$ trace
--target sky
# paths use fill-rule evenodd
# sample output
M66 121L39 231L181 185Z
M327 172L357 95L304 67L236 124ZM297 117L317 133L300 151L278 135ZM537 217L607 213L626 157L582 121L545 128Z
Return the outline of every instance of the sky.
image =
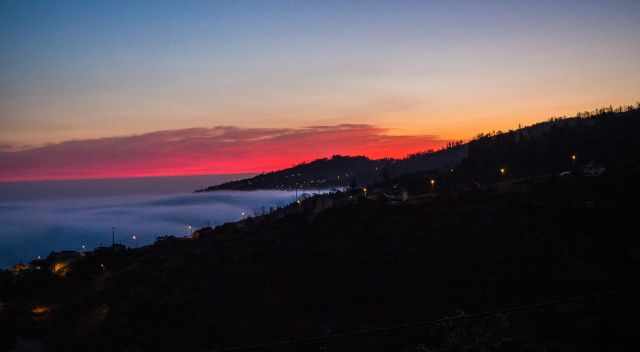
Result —
M610 105L632 104L640 99L640 1L626 1L330 1L42 1L0 0L0 181L258 172L286 167L302 161L338 154L363 154L372 157L396 157L445 145L446 141L470 138L482 132L505 130L559 116Z

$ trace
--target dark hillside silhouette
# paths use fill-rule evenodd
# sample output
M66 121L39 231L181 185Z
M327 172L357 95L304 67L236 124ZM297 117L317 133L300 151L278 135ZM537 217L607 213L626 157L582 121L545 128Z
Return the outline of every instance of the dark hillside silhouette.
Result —
M210 187L199 191L274 189L311 189L359 186L383 183L395 178L414 174L419 175L444 173L447 179L451 180L453 175L445 174L455 168L455 180L469 182L495 182L501 179L530 176L551 175L579 170L591 164L595 166L604 165L609 169L635 167L638 159L636 154L640 147L640 141L635 134L640 131L639 106L598 109L592 112L582 112L573 117L553 118L548 121L506 132L499 131L480 135L467 143L453 142L441 150L417 153L402 159L388 159L372 160L362 156L351 157L337 155L329 159L320 159L287 169Z
M611 170L638 166L638 152L640 148L640 140L637 135L640 130L640 107L627 106L627 107L600 109L590 113L581 113L572 118L558 118L515 131L501 132L480 136L469 143L469 157L462 162L461 170L478 179L495 180L500 176L499 169L504 168L510 177L536 176L574 170L591 163L602 164Z
M365 184L375 182L380 173L381 169L391 161L390 159L372 160L362 156L344 156L336 155L331 158L318 159L308 163L303 163L287 169L258 175L252 178L229 182L202 190L203 191L211 191L227 189L236 190L275 189L308 189L338 187L345 187L354 181L360 184Z
M460 142L450 144L440 151L429 151L410 155L402 159L385 159L373 160L363 156L344 156L336 155L331 158L318 159L308 163L303 163L287 169L258 175L254 177L225 183L207 188L199 191L275 189L304 189L339 188L372 184L400 175L408 173L446 168L456 165L466 156L466 146Z
M516 131L482 136L468 143L468 156L454 168L409 169L365 187L315 196L260 216L197 231L194 238L164 237L151 246L133 249L103 248L78 256L62 253L0 273L0 321L7 339L0 339L6 349L20 341L39 342L61 351L172 351L179 350L228 351L262 350L267 351L540 351L563 350L590 351L627 349L637 343L635 324L639 312L635 275L640 269L640 238L635 234L637 201L640 197L640 155L635 135L639 130L640 108L610 110L585 117L555 120ZM315 163L310 167L356 162L369 167L367 159L335 158Z

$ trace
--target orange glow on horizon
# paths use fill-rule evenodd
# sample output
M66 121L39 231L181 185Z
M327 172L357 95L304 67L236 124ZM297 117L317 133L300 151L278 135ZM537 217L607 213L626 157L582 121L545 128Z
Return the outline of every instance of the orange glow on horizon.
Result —
M385 134L383 129L367 125L340 125L336 126L322 126L305 129L248 129L230 128L196 129L157 132L141 135L81 141L71 141L28 150L0 153L0 162L15 166L0 170L0 181L21 181L118 178L258 173L275 171L320 158L328 158L334 155L358 156L362 155L373 159L388 158L402 158L414 153L438 149L446 145L447 141L429 135L397 136Z

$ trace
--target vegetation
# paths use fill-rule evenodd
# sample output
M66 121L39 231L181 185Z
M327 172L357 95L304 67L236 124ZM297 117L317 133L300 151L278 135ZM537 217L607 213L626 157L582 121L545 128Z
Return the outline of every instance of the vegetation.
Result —
M41 342L52 350L71 351L213 350L408 351L539 351L562 350L586 351L627 349L636 340L633 320L638 312L634 275L640 268L640 238L636 236L634 212L640 195L640 157L636 134L640 129L640 107L551 121L515 131L480 136L464 146L454 145L445 152L465 150L466 157L457 165L438 168L408 167L404 173L391 161L384 161L393 172L366 187L313 197L268 214L198 232L197 240L167 237L150 246L134 249L99 249L73 261L64 276L34 267L18 272L0 272L0 320L9 336ZM300 166L352 163L355 159L340 157ZM8 349L17 342L16 338L2 340ZM405 159L416 160L433 157L432 153ZM358 159L365 166L372 161Z

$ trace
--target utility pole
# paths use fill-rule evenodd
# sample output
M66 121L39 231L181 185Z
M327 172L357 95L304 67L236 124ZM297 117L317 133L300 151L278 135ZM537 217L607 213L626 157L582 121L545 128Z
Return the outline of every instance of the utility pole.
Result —
M115 227L112 227L112 249L115 249Z

